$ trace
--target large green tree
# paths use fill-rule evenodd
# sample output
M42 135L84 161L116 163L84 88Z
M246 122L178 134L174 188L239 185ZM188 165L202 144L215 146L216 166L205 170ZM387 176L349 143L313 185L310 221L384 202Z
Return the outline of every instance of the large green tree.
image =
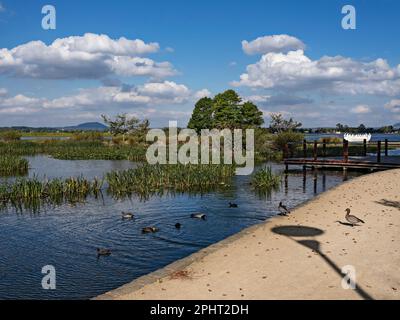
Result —
M205 97L199 100L196 104L190 120L188 126L188 128L196 130L198 133L202 129L211 129L212 127L213 99Z
M246 102L242 103L241 97L233 90L228 90L213 97L215 99L205 98L200 99L196 104L191 118L189 122L188 127L200 132L201 129L209 129L213 128L222 129L227 128L231 129L240 128L259 128L264 122L262 115L257 106L251 102Z

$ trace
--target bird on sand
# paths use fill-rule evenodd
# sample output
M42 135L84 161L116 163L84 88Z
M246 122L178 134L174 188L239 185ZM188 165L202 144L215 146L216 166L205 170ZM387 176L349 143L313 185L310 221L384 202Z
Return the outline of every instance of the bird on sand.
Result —
M192 215L191 213L191 218L198 219L206 220L206 215L202 213L193 213Z
M364 221L353 215L350 215L351 210L348 208L344 211L346 211L346 214L345 219L353 226L355 226L359 224L360 223L365 223Z
M156 233L159 229L155 227L145 227L142 229L142 233Z
M232 208L238 208L238 204L230 202L229 203L229 207Z
M101 248L97 248L97 255L100 256L107 256L111 255L111 250L109 249Z
M280 201L278 208L280 212L279 215L284 216L285 216L290 213L290 209L289 211L288 208L281 202Z
M130 220L134 218L134 214L130 212L122 212L122 219L125 220Z

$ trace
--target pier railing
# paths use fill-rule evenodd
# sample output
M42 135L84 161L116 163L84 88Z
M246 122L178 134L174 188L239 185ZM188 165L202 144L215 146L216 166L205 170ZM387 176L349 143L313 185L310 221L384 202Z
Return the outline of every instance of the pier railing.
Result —
M386 139L382 141L371 141L367 142L364 138L364 141L360 143L354 142L352 143L344 139L341 143L328 141L310 141L304 140L302 144L296 143L292 143L286 144L283 153L283 159L296 158L308 158L317 161L318 159L332 157L336 158L341 156L343 162L348 162L350 156L366 157L372 154L375 156L375 162L380 163L382 162L382 156L388 157L389 153L389 150L393 149L400 148L400 141L390 141Z

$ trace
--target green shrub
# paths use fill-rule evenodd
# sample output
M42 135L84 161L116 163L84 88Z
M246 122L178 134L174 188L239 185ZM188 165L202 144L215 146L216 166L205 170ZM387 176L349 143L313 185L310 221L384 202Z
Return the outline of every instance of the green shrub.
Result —
M320 138L318 141L318 143L337 144L341 144L343 143L343 139L338 137L323 137L325 138Z
M78 132L73 134L72 136L72 140L79 141L99 141L103 140L103 135L101 132L95 131L89 131L87 132Z
M21 133L15 130L8 130L10 131L6 131L0 132L0 139L4 140L5 141L16 141L21 139L22 135Z
M290 131L284 131L286 132L281 132L273 136L273 148L276 150L281 151L285 151L286 146L288 147L288 151L292 153L298 148L300 147L304 139L304 135L301 133Z

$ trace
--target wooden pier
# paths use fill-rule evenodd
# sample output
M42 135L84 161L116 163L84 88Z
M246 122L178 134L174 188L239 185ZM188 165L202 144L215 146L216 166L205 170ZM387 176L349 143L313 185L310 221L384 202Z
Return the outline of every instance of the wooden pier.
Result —
M390 142L386 139L385 141L367 142L365 139L363 143L355 143L351 144L347 141L343 139L342 148L342 156L328 156L328 147L333 143L319 142L315 141L311 142L304 140L302 147L303 151L303 157L293 156L293 149L288 144L283 153L284 162L287 171L290 165L303 166L303 168L311 167L312 168L332 168L353 169L374 171L375 170L385 170L389 169L400 168L400 156L389 156L389 151L392 149L400 148L400 142ZM355 156L350 154L351 147L356 148L358 152ZM309 155L311 150L313 155ZM338 144L333 145L337 148ZM310 144L313 147L309 149Z

